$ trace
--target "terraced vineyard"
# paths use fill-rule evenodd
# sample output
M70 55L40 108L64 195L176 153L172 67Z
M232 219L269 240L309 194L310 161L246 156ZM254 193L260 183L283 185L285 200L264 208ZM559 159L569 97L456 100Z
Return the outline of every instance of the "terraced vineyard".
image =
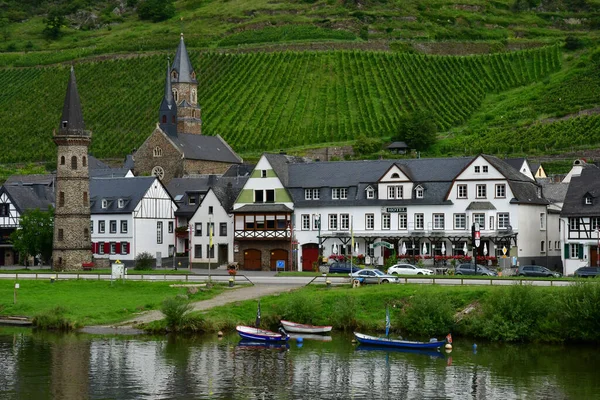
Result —
M389 137L397 133L399 116L417 109L428 111L441 131L462 124L479 106L487 93L498 92L539 81L561 67L561 54L556 46L525 51L468 57L430 56L383 52L301 52L232 54L204 53L191 54L199 81L199 100L203 110L203 129L206 134L220 134L239 152L271 150L303 145L352 140L362 134L371 137ZM151 132L157 121L157 110L163 94L165 55L77 64L76 71L86 124L93 132L92 153L100 158L121 157L140 145ZM58 126L68 74L66 66L40 68L10 69L0 70L0 116L4 130L0 138L0 162L17 162L47 160L54 156L52 130Z

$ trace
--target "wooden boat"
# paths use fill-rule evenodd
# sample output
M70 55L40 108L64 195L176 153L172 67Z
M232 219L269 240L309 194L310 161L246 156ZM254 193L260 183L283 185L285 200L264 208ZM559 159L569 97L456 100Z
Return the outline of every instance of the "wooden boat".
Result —
M332 331L332 326L319 326L304 324L297 323L284 320L280 320L281 324L286 331L297 333L313 334L320 333L326 333Z
M397 347L417 349L437 349L446 344L446 341L440 341L436 339L432 339L428 342L411 341L378 337L371 336L355 332L354 334L359 344L392 347Z
M236 326L236 330L242 339L254 341L271 342L280 342L289 340L289 335L285 334L262 329L248 326L243 326L239 325L241 326Z

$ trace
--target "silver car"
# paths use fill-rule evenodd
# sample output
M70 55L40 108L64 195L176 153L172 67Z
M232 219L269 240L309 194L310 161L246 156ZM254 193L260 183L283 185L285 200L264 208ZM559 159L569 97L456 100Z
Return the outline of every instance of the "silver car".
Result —
M362 283L366 284L375 283L373 284L388 283L394 283L398 282L398 278L392 275L388 275L377 269L364 269L359 271L349 274L352 280L358 280Z
M387 272L388 274L411 275L432 275L434 271L427 269L419 268L411 264L401 263L402 264L397 264L390 267Z

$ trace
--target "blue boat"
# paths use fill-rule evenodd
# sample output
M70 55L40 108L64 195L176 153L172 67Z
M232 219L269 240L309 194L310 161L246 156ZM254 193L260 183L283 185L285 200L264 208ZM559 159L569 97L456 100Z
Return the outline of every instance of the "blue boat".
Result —
M286 333L275 332L258 328L247 326L236 326L236 330L242 339L253 341L270 342L284 342L289 340L289 335L285 334Z
M361 344L355 348L358 351L372 351L395 352L424 355L434 358L445 358L445 354L437 349L421 349L398 347L383 346L373 345L363 345Z
M378 337L371 336L355 332L354 334L359 344L401 348L420 349L438 349L446 344L446 341L440 341L436 339L432 339L428 342L411 341Z

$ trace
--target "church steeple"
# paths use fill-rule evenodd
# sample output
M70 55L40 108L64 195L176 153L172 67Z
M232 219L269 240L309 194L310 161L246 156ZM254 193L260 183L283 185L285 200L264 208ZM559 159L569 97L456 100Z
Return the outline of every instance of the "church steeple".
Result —
M59 133L62 135L83 135L87 136L85 133L85 126L82 112L80 99L78 93L75 75L73 66L71 66L70 75L63 107L62 117L59 128Z
M190 61L186 47L184 42L183 33L181 33L180 40L174 60L172 68L172 81L180 83L197 83L196 76Z
M169 135L177 136L177 106L173 98L172 86L171 83L169 62L167 62L165 89L164 96L159 109L159 125L162 130Z

